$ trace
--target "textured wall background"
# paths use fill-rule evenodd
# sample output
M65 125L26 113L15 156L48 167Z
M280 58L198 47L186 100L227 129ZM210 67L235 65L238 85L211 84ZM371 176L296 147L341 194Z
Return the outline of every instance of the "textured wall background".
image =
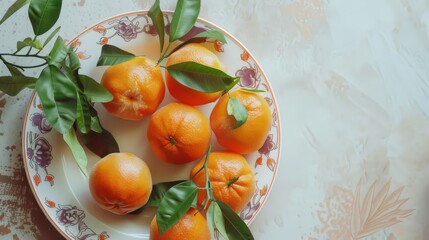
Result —
M271 82L278 99L283 133L282 156L276 182L265 206L250 227L257 239L429 239L429 96L429 2L422 0L363 0L359 1L329 0L274 0L270 1L250 0L211 1L203 0L201 17L213 22L232 34L246 46L258 60ZM17 98L0 96L0 107L0 239L61 239L38 208L26 181L21 158L20 133L25 109L30 92L26 91ZM58 24L63 26L60 32L64 38L70 39L86 27L107 17L127 11L148 8L153 1L133 0L102 1L64 0L64 8ZM0 52L14 50L16 41L31 35L25 9L0 26ZM14 1L4 0L0 2L0 15ZM162 9L174 9L173 1L162 1ZM3 75L6 71L1 65L0 70Z

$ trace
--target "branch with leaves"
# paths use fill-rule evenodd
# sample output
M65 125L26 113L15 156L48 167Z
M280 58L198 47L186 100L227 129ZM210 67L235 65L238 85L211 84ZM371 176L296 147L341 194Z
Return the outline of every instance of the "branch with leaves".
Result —
M0 25L21 8L29 4L28 14L33 28L34 36L17 42L16 52L10 53L0 53L0 59L10 71L11 76L0 76L0 89L7 94L15 96L25 88L35 89L42 103L44 113L55 130L62 134L82 172L87 175L86 165L87 161L86 153L78 140L79 137L87 148L102 158L111 152L119 152L119 147L112 134L102 127L97 112L94 107L95 103L111 101L112 96L103 86L90 77L79 73L80 61L72 47L68 47L62 38L58 36L48 55L41 55L49 43L59 32L59 27L52 31L42 44L39 37L48 32L59 18L62 4L62 0L16 0L0 21ZM178 0L171 22L167 47L164 50L165 31L164 15L160 8L160 1L156 0L148 12L159 38L160 54L157 64L185 45L194 42L203 42L209 39L215 39L225 44L226 40L223 34L216 30L207 30L190 37L185 41L179 41L194 27L200 11L201 0ZM191 207L196 207L197 187L191 180L176 182L155 184L150 199L145 207L152 206L158 207L157 218L160 233L165 232L180 220L184 213ZM178 82L195 90L208 93L219 92L226 94L239 82L240 78L230 76L224 72L195 62L182 62L165 68ZM203 208L207 213L207 218L212 237L214 239L216 230L226 239L253 239L251 232L242 219L226 204L214 198L207 170L207 162L210 151L210 147L207 151L204 167L200 170L206 171L206 189L208 198ZM113 65L133 59L135 55L112 45L103 45L97 66ZM237 122L234 128L240 127L247 120L247 111L241 103L228 95L229 99L227 109L228 114L233 116ZM18 58L30 58L42 62L34 65L18 65ZM39 77L25 76L24 71L31 68L40 69ZM180 42L171 50L173 43Z
M61 37L57 37L48 55L42 55L42 51L46 49L50 41L58 34L60 27L52 31L42 44L39 38L50 30L59 18L62 4L61 0L19 0L12 4L0 21L0 25L28 3L28 15L33 29L34 37L27 37L22 41L18 41L16 51L12 53L0 53L0 59L7 67L11 76L0 76L0 89L7 94L14 96L24 89L29 88L35 89L41 101L44 113L54 129L61 134L70 148L75 159L82 172L86 175L87 156L84 150L77 139L78 135L87 147L96 154L101 157L113 152L119 152L118 144L112 135L102 127L94 106L95 102L110 102L113 96L95 80L88 76L79 74L80 60L71 46L67 47L65 42ZM42 63L34 65L22 65L18 63L19 58L29 58L33 60L42 60ZM42 69L38 77L26 76L24 71L30 68ZM25 54L19 53L26 50Z

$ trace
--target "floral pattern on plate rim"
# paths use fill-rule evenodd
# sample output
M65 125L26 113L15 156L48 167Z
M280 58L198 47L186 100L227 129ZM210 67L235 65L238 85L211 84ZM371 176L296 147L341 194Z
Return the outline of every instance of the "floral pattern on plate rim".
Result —
M65 228L65 232L74 239L79 240L97 240L95 239L101 240L106 239L110 237L105 231L99 234L95 233L91 228L90 229L84 221L85 215L85 211L81 210L75 206L69 205L64 205L58 204L51 200L46 198L44 203L48 208L55 209L56 220L59 224Z
M240 215L248 225L254 218L266 199L274 181L280 154L279 146L280 142L280 134L278 114L277 108L272 91L267 82L266 78L248 51L234 38L219 28L225 35L229 41L234 42L243 51L238 58L243 63L241 67L235 71L235 75L241 78L238 86L253 89L264 90L262 94L269 105L272 112L273 120L272 127L262 147L255 153L257 157L254 166L254 170L257 177L257 188L254 195ZM43 114L40 101L35 94L27 112L26 126L25 133L27 138L23 147L26 151L25 157L28 174L33 174L33 184L37 187L41 182L40 169L44 170L45 180L54 186L54 175L48 173L48 168L52 160L52 146L49 142L47 135L52 133L52 128ZM136 12L123 14L101 22L83 32L70 42L77 56L83 61L93 57L82 48L83 43L80 37L91 32L102 35L95 44L102 45L107 44L112 37L119 36L125 43L134 40L138 34L147 34L154 37L157 35L153 25L145 12ZM51 219L57 222L67 235L71 236L75 239L91 239L96 236L100 239L105 239L110 236L105 232L98 235L82 220L86 216L84 211L71 204L63 205L57 204L46 196L35 196L47 209L55 209L55 216L50 215ZM208 29L218 28L215 25L200 19L196 26L192 29L190 34L185 36L180 40L185 41L193 35ZM214 50L222 54L225 50L223 44L218 40L212 41ZM168 34L171 15L167 13L163 16L167 19L166 32ZM273 156L272 151L277 151L277 159ZM67 218L77 218L70 222ZM258 179L263 174L266 178ZM36 195L37 189L33 188Z

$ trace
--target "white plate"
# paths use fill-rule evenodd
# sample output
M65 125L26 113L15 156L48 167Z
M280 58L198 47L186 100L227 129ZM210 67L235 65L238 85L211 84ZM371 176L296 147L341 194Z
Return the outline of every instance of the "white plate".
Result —
M61 135L53 131L43 114L38 94L33 94L26 115L23 131L23 159L29 183L39 205L50 221L66 239L149 239L149 224L154 214L155 209L148 209L137 215L117 216L99 208L91 198L87 180L79 170L68 147L63 141ZM272 187L277 171L280 158L280 131L278 109L273 92L266 77L256 61L240 42L220 28L204 20L199 19L195 27L200 28L221 30L225 35L228 42L225 46L212 41L203 44L216 53L224 63L229 74L241 77L240 85L249 88L266 90L262 94L269 104L273 119L273 124L265 144L259 151L245 156L255 172L257 184L257 189L252 199L240 214L247 224L251 223L261 209ZM112 44L137 55L144 55L157 60L159 56L158 39L145 10L123 14L109 18L87 29L70 41L82 64L81 73L89 75L95 79L100 79L106 67L95 67L100 54L102 45L107 43ZM96 105L103 126L115 136L122 152L132 152L146 161L152 173L154 183L188 178L190 169L196 162L181 166L167 164L157 160L146 141L146 130L149 118L137 122L121 120L110 115L100 105ZM100 158L87 151L89 157L88 170ZM209 104L198 108L208 116L214 104ZM174 100L167 91L162 106ZM171 13L165 12L166 23L171 21ZM213 150L221 150L219 146L215 144ZM213 136L212 143L216 142Z

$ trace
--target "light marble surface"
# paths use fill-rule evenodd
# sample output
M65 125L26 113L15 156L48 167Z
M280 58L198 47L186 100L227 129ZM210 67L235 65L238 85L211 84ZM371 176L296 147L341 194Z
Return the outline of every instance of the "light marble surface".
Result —
M422 0L294 0L247 0L211 1L203 0L200 16L218 25L233 35L245 45L258 61L273 86L280 109L282 129L282 155L275 184L265 205L250 227L256 239L425 239L429 239L429 21L429 2ZM20 132L24 113L30 92L26 91L17 98L1 96L0 151L0 194L3 207L0 212L0 239L59 239L47 221L44 225L31 222L41 216L31 198L31 192L22 185L27 184L20 160ZM65 39L70 39L85 28L107 17L129 11L149 8L153 1L133 0L101 1L67 0L64 4L58 25L62 26L60 33ZM0 26L0 52L12 51L17 41L31 35L25 9ZM29 212L15 211L13 217L8 206L17 201L19 209L33 209ZM161 1L162 10L174 9L174 1ZM2 0L0 4L0 15L14 1ZM3 76L6 72L2 65L0 69Z

